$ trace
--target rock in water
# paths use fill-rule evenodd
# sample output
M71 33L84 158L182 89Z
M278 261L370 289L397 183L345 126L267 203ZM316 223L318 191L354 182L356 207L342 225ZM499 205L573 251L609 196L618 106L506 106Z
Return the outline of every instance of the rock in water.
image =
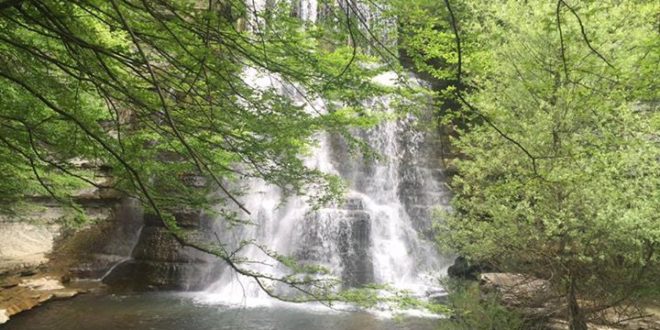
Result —
M63 290L58 290L53 292L53 299L66 299L71 298L77 295L78 295L79 291L74 289L61 289Z
M8 313L7 313L6 309L0 309L0 324L2 324L6 323L9 319Z
M442 288L431 288L426 291L426 295L429 300L434 303L445 304L448 302L448 292Z

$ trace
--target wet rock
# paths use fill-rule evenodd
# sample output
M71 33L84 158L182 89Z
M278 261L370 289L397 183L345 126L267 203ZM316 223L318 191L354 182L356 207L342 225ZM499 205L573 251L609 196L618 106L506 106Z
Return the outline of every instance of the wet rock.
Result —
M51 293L41 293L43 294L36 295L35 298L37 300L38 304L40 304L49 300L53 298L55 294Z
M20 271L20 275L21 277L25 277L32 276L37 274L37 271L34 269L28 269Z
M53 299L66 299L71 298L79 294L79 291L75 289L61 289L63 290L58 290L53 292Z
M348 197L344 202L342 206L342 208L349 210L364 210L364 203L362 199L360 198L352 198Z
M448 276L452 278L470 280L477 281L480 273L486 271L491 271L490 267L485 266L487 265L473 263L464 257L460 256L455 259L455 260L452 266L447 269Z
M448 301L448 292L442 288L433 288L426 291L426 295L429 300L434 303L442 304L446 304Z
M339 252L343 267L342 278L345 286L350 287L357 287L372 282L374 278L374 274L372 258L370 246L371 244L371 224L369 215L365 212L352 212L348 214L347 221L340 224L339 247Z
M58 276L38 276L25 279L21 279L20 283L12 287L0 290L0 324L7 322L12 316L40 305L48 301L55 299L64 299L73 297L84 290L72 287L66 289L58 279Z
M201 212L199 210L185 209L181 209L179 210L174 210L173 213L176 221L179 226L183 228L199 228L203 221ZM145 226L160 227L164 227L162 220L157 215L148 213L144 215L144 222Z
M219 267L211 263L197 263L169 262L141 260L132 260L117 267L103 282L111 286L117 290L140 291L163 290L201 290L211 283L216 278L212 275L219 273Z
M48 266L58 268L60 273L69 273L70 277L76 279L99 279L116 263L129 257L138 238L140 230L143 226L143 213L139 201L129 198L124 198L107 204L108 207L113 206L113 217L104 221L100 222L76 232L59 243L54 253L50 254L51 261Z
M18 278L14 277L9 277L11 278L6 278L1 281L3 282L0 282L0 289L7 289L15 287L20 283L20 280Z
M201 212L198 210L183 209L185 210L178 210L174 212L175 219L178 225L183 228L198 228L201 223Z
M167 262L186 261L187 259L182 247L179 243L169 232L166 228L150 226L143 229L139 242L133 251L133 258L137 260L150 260Z
M208 184L207 179L203 176L192 173L187 173L185 174L181 174L179 177L182 182L186 185L190 187L197 188L202 188L207 186Z
M157 215L149 213L145 213L144 216L144 225L146 226L150 226L159 227L163 226L162 220Z
M104 278L103 282L119 290L139 291L146 290L196 290L204 288L212 282L214 278L213 274L217 274L219 265L217 258L189 247L182 246L169 231L165 228L160 220L155 216L145 215L145 226L142 230L137 244L133 250L131 259L118 265L109 275ZM200 218L196 212L181 211L178 218L183 222L188 221L191 228L193 222L197 222Z

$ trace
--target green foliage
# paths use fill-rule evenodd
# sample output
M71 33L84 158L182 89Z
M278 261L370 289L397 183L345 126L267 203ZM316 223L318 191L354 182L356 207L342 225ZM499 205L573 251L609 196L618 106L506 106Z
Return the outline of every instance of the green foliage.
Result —
M71 209L68 213L63 216L59 221L64 225L66 229L74 229L72 230L80 229L84 224L89 224L89 220L87 216L81 211L75 209Z
M28 197L49 195L77 211L75 193L78 188L111 188L140 199L149 214L159 217L179 242L220 257L239 273L257 280L270 294L269 285L277 282L291 284L304 294L305 285L313 285L315 299L324 299L337 281L316 281L312 276L325 272L319 267L297 265L269 250L272 257L290 269L292 274L280 278L252 272L240 264L244 261L220 242L211 241L200 233L178 226L173 211L179 208L213 210L233 225L250 224L249 216L239 201L247 181L258 179L280 187L285 195L306 195L316 207L340 199L344 186L340 179L306 166L303 158L313 150L320 133L341 135L354 150L366 152L366 145L351 135L351 129L371 127L384 118L381 104L367 109L364 101L390 92L395 88L380 85L373 80L379 73L400 68L392 63L392 58L378 53L385 48L368 42L355 8L340 8L335 2L327 2L326 15L338 17L340 24L305 22L291 13L294 9L290 2L269 2L263 12L254 12L241 0L199 2L190 0L142 1L136 0L0 1L0 209ZM98 185L93 171L81 170L81 159L108 170L113 179L109 187ZM65 221L74 225L84 218L77 215ZM408 95L389 99L404 104Z
M388 308L395 311L406 310L413 310L426 311L437 314L447 315L451 313L451 309L447 305L412 296L412 293L406 290L398 290L387 285L379 284L372 284L357 288L352 288L343 290L336 294L331 296L331 300L348 303L365 308Z
M411 41L447 64L432 68L440 78L456 76L464 88L457 90L450 86L445 95L462 103L461 117L471 119L464 128L455 127L460 137L453 142L462 154L452 185L455 193L452 215L443 223L441 243L465 256L495 264L504 271L525 272L549 279L558 295L583 297L604 306L613 303L637 303L658 290L660 266L660 146L657 139L660 91L656 65L660 59L656 4L644 1L567 2L516 1L474 2L467 1L455 8L457 31L464 44L462 66L458 67L451 52L457 52L456 40L445 37L447 23L438 29L435 22L420 32L421 42ZM436 40L425 48L425 40Z
M492 295L484 296L480 291L478 284L474 282L467 282L453 281L445 283L449 293L447 305L452 311L450 319L441 323L439 329L446 330L513 330L532 329L529 324L525 324L522 317L514 311L510 310L499 304L499 297Z
M382 115L378 105L366 110L363 100L395 92L389 103L405 110L429 96L419 88L407 89L377 84L375 77L390 69L400 70L391 40L400 39L400 49L418 70L443 83L437 95L444 107L456 108L443 118L459 134L455 144L463 154L454 181L454 211L444 224L445 245L475 260L486 260L506 270L530 273L549 278L557 294L580 296L600 302L640 301L659 292L657 279L660 274L660 163L657 65L660 57L655 1L467 1L394 0L372 31L365 31L356 9L323 2L332 15L316 24L295 18L290 2L280 2L261 13L252 13L242 0L200 2L194 1L77 0L73 1L9 1L0 9L0 209L26 197L48 194L75 209L74 190L97 185L92 171L81 170L77 163L81 158L109 168L115 180L112 187L140 199L150 212L157 214L181 242L221 257L243 275L264 278L239 267L221 244L198 243L195 234L178 227L170 210L180 206L208 209L213 203L238 206L220 211L226 219L242 225L236 216L244 179L258 178L281 187L286 194L320 193L309 198L319 205L338 199L343 189L341 180L305 166L302 156L313 150L319 131L344 136L352 148L365 151L365 145L351 136L351 127L367 127L400 114ZM291 276L271 280L299 285L318 284L323 300L360 301L367 307L376 303L376 288L345 291L338 295L328 294L329 287L305 276L324 273L320 268L294 264L293 260L268 251L273 258L292 270ZM473 315L497 323L515 322L496 307L488 305ZM422 305L397 292L391 300L405 307ZM396 17L400 34L394 38L386 23ZM329 111L320 111L312 106L317 99L324 99ZM378 46L370 32L392 38ZM260 79L280 82L274 85L254 86ZM277 85L287 85L290 96L277 89ZM378 0L368 6L383 6Z
M285 1L258 15L247 9L244 1L211 2L210 7L191 1L160 1L73 1L19 2L0 11L0 150L2 199L13 200L35 193L48 193L65 202L73 189L62 179L78 176L72 160L84 158L111 168L116 179L114 188L139 197L148 208L165 210L172 205L202 206L208 203L209 191L221 190L224 194L211 202L234 203L242 188L239 182L246 178L260 178L277 185L290 194L301 194L306 191L321 191L312 198L321 204L337 199L343 190L340 181L305 166L301 158L316 142L316 133L325 131L343 135L354 145L361 145L349 133L349 127L375 125L381 116L365 110L361 101L384 92L383 88L371 83L369 79L383 70L363 48L342 46L337 37L346 31L340 27L333 33L320 33L324 26L301 28L310 24L284 13L293 10ZM327 112L307 108L303 104L321 97L333 107ZM192 188L183 179L197 176L202 177L207 189ZM281 83L299 89L293 97L282 94L276 87ZM275 86L254 86L254 79L276 81ZM91 185L90 177L82 176L79 180Z

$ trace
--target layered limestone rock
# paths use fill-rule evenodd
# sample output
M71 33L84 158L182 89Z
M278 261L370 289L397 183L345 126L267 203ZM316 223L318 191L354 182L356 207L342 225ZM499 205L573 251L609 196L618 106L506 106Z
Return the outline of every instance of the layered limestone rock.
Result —
M146 222L139 201L122 196L110 188L112 184L110 177L87 161L76 164L85 169L92 169L98 172L95 181L100 186L81 189L71 197L84 209L87 221L71 227L72 212L48 196L34 196L26 199L16 213L9 215L0 215L0 277L7 277L13 274L31 274L49 272L64 274L73 279L84 279L99 280L108 277L106 282L124 287L129 283L131 288L140 289L150 288L167 289L198 289L207 284L208 273L214 268L208 265L217 263L217 259L190 248L184 248L169 234L158 219L147 217ZM179 210L175 214L180 227L199 229L201 225L200 212ZM204 185L193 178L191 186Z
M41 266L45 266L59 246L73 237L78 232L100 223L111 222L116 219L117 209L122 197L117 192L111 189L111 178L98 168L94 181L99 186L82 188L72 194L71 198L84 212L84 219L70 208L63 205L56 200L49 196L29 196L23 199L20 204L11 205L12 212L0 214L0 275L24 272L33 272ZM80 163L81 169L87 169L92 165Z
M219 260L215 257L189 247L182 246L163 225L159 218L153 215L146 215L144 225L130 259L118 266L103 280L106 284L123 289L140 290L166 289L171 290L200 290L212 282L219 267ZM175 218L181 228L200 230L208 221L197 211L181 211L175 212Z
M86 288L80 287L67 287L63 284L61 279L54 275L37 275L26 277L7 277L0 281L0 324L8 322L12 316L40 305L51 300L71 298L80 293L87 292L91 287Z
M57 262L70 273L73 278L92 279L100 279L119 263L129 259L138 240L143 223L143 213L140 204L137 200L129 198L122 198L115 206L112 217L106 221L100 222L76 232L61 243L54 255Z
M342 263L342 278L345 286L350 287L357 287L374 281L374 272L371 251L370 247L371 243L371 225L369 213L359 210L352 210L347 212L346 221L342 222L339 227L339 252Z
M416 230L423 235L425 239L434 240L433 217L432 211L441 206L449 205L450 196L445 185L448 180L445 174L445 166L443 162L448 153L446 137L434 130L430 130L414 126L433 119L427 113L424 118L416 119L410 118L401 130L398 143L402 146L398 175L400 179L397 193Z
M55 240L60 234L60 226L55 224L37 224L13 222L0 222L0 273L23 270L37 267L48 261L47 254L53 250Z
M374 274L372 250L369 248L372 244L371 235L371 218L369 213L364 210L363 200L356 198L348 198L344 204L328 210L323 213L309 213L300 224L300 229L298 233L302 248L295 252L294 254L300 264L323 265L329 268L340 268L343 287L359 287L374 281Z

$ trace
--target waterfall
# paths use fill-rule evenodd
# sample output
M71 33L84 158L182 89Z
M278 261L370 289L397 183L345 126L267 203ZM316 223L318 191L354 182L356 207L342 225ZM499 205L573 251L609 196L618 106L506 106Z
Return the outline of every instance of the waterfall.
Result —
M317 0L302 0L296 3L298 16L301 20L311 22L316 22L318 17L318 7L319 5Z
M345 141L340 137L325 133L317 136L317 145L313 153L305 159L307 165L327 173L337 175L344 179L348 187L344 202L316 209L303 197L284 197L279 188L257 180L248 183L247 194L240 200L252 214L248 219L254 225L242 226L231 226L218 219L215 230L227 250L239 250L236 255L250 261L239 265L255 272L283 276L285 269L260 247L265 247L282 255L291 256L299 263L321 265L331 270L344 288L357 287L370 283L386 284L421 295L438 286L436 279L445 273L450 260L439 255L434 245L430 209L447 203L448 195L438 156L438 135L416 128L417 117L410 115L404 119L383 122L374 128L354 131L382 157L374 160L351 154ZM226 267L200 297L201 301L243 305L266 304L273 302L253 279L240 275ZM257 89L274 89L305 107L311 112L327 112L324 100L310 100L299 87L281 81L277 75L248 68L243 73L244 80ZM301 19L313 21L319 16L317 0L299 0L296 8ZM389 97L385 96L366 101L365 107L392 112ZM392 72L375 77L375 83L393 86L398 77ZM266 6L265 1L250 6L255 13ZM364 17L377 18L378 14L363 12ZM247 240L256 243L244 245Z
M355 131L381 156L378 160L363 159L350 153L345 142L341 137L325 134L318 135L316 150L305 160L308 166L343 177L349 187L344 202L316 210L302 197L284 198L279 188L257 180L250 182L242 203L253 213L249 218L255 225L231 227L218 218L216 230L227 249L238 249L242 241L252 240L259 245L249 245L236 254L252 262L248 265L240 265L256 272L284 276L284 269L258 246L263 246L280 254L293 257L297 262L324 266L340 279L344 288L355 287L370 283L388 284L398 289L406 289L420 296L437 285L437 278L446 271L449 260L438 255L432 241L431 208L447 201L447 192L443 185L442 171L433 153L435 149L433 134L415 128L416 118L411 115L400 121L386 121L371 129ZM262 304L272 302L253 280L226 269L205 292L202 300L233 304ZM280 82L275 75L248 69L243 75L257 88L272 87L308 107L310 111L326 111L323 100L307 101L301 90ZM366 106L391 111L388 96L370 100ZM377 83L392 84L396 76L393 72L376 77Z

